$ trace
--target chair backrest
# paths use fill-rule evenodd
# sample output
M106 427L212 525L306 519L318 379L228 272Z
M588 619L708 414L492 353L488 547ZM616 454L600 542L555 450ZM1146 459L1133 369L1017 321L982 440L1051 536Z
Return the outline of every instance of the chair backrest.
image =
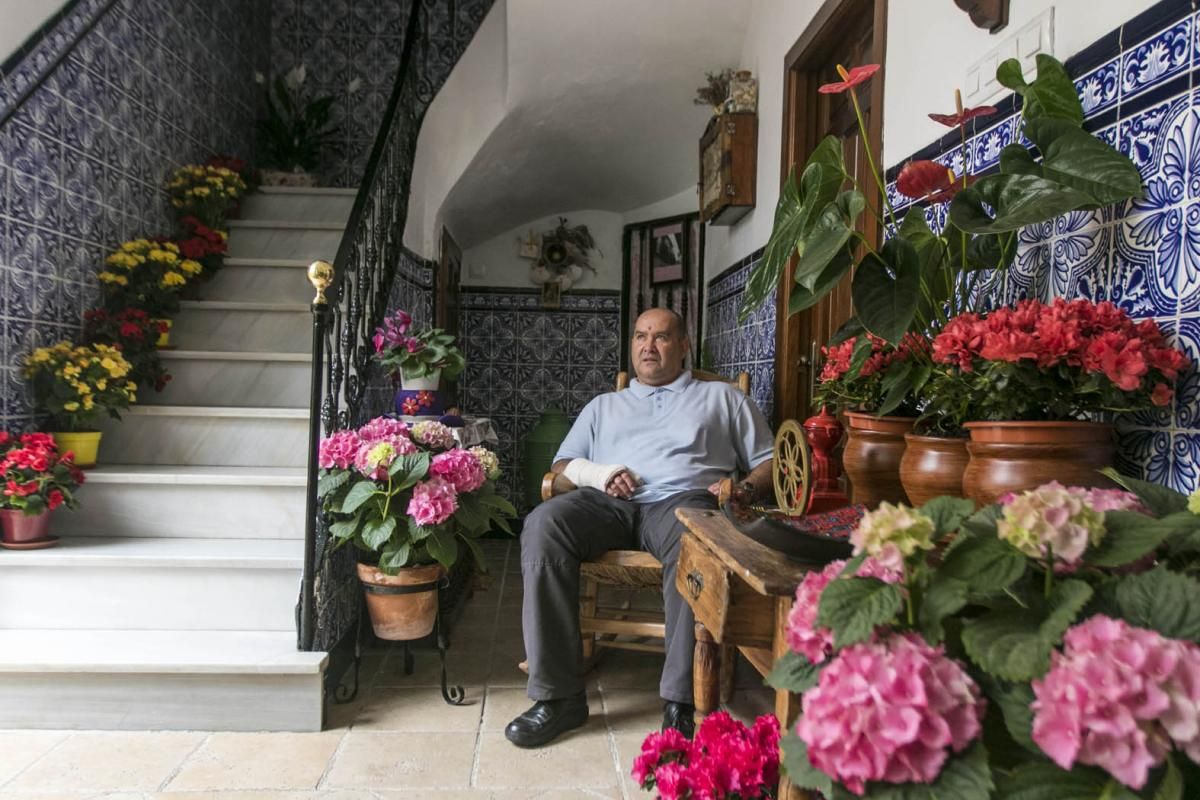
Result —
M694 379L705 381L722 381L733 385L743 393L748 395L750 391L750 375L746 372L740 372L732 379L709 371L694 369L692 373ZM628 371L621 371L617 373L616 386L616 391L621 391L628 388L630 379Z

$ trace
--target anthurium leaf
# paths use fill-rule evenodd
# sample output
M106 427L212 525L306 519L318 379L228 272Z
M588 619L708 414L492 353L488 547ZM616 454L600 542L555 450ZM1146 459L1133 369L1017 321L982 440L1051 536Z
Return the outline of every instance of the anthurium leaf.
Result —
M989 800L995 786L988 760L987 750L981 742L977 742L964 752L950 757L944 764L936 780L930 784L911 783L904 784L868 783L866 796L874 800L973 800ZM859 797L839 785L834 787L833 800L855 800Z
M927 641L937 644L945 637L943 621L946 617L958 612L966 605L969 595L969 587L967 583L955 578L945 576L939 573L935 574L928 587L922 596L918 613L918 620L921 632Z
M1097 205L1107 205L1143 195L1143 188L1140 173L1130 159L1091 134L1077 127L1063 128L1068 124L1060 120L1030 120L1026 125L1027 135L1038 144L1043 154L1042 175L1061 184L1088 193ZM1049 138L1044 131L1058 129L1051 141L1044 146L1039 139Z
M909 378L915 368L913 362L908 360L892 362L884 373L881 386L885 393L882 404L875 412L880 415L886 415L897 409L913 391L913 385Z
M967 248L967 271L1007 269L1015 259L1017 251L1017 243L1016 234L1011 232L999 234L981 234L970 237Z
M834 631L834 648L841 648L868 638L877 625L891 622L901 610L903 603L899 587L871 578L856 578L832 581L821 594L818 608L817 623Z
M1024 146L1018 143L1014 143L1002 148L1000 155L1000 172L1004 174L1025 174L1042 176L1042 167L1034 158L1031 152Z
M1163 516L1187 510L1187 496L1171 489L1160 485L1123 475L1111 468L1105 468L1100 472L1120 486L1137 495L1143 504L1156 516Z
M957 579L966 583L973 594L985 594L1004 590L1023 576L1027 567L1027 558L1005 541L987 536L970 536L947 554L938 574Z
M935 524L934 539L939 539L945 535L959 530L962 523L975 512L975 503L967 499L945 496L932 499L921 506L918 510L923 514L933 520Z
M1131 563L1154 551L1170 536L1180 531L1188 532L1200 528L1200 518L1188 512L1157 519L1133 511L1109 511L1104 514L1105 534L1099 545L1086 551L1083 559L1087 563L1103 567L1116 567Z
M789 314L794 314L811 307L818 303L834 288L840 283L853 265L853 261L848 248L842 248L828 264L811 289L799 284L794 285L790 288L789 301Z
M360 536L361 540L366 547L373 551L378 551L391 537L396 528L397 520L393 517L388 517L384 519L369 519L364 524Z
M1061 62L1045 53L1036 56L1037 77L1031 84L1025 81L1019 61L1010 58L999 65L996 75L998 82L1022 96L1024 102L1022 112L1025 121L1048 117L1068 120L1082 126L1083 110L1073 81Z
M1165 637L1200 642L1200 582L1160 566L1146 573L1122 579L1116 588L1116 602L1121 616L1132 625L1158 631Z
M865 205L864 197L855 190L844 192L837 202L827 205L820 215L813 229L806 237L795 268L794 279L801 287L813 291L823 276L827 278L826 269L834 259L843 253L852 235L854 226Z
M852 352L850 364L848 368L847 375L856 378L872 352L872 344L868 337L864 335L859 337Z
M369 481L361 481L354 486L345 497L339 510L341 513L350 514L355 512L368 500L377 493L376 485Z
M811 764L808 756L806 743L793 732L787 732L781 737L782 763L783 771L794 785L801 788L820 791L825 797L831 797L833 791L831 778Z
M1138 800L1138 796L1101 770L1077 765L1068 773L1049 761L1038 761L1020 766L1007 775L1000 778L998 796L1010 800Z
M837 329L827 342L828 346L833 346L865 333L865 329L860 321L856 316L852 316Z
M851 291L857 316L868 330L888 342L898 343L911 326L921 297L921 265L919 256L911 243L899 238L887 240L877 254L868 254L860 264L854 276Z
M951 203L949 218L959 228L969 233L997 233L1017 230L1031 224L1040 223L1072 210L1094 206L1095 202L1091 195L1037 175L1013 175L999 174L985 177L972 186L960 191ZM989 214L985 206L993 209L995 215Z
M820 673L819 667L813 664L805 657L792 651L788 651L774 662L771 672L767 675L765 682L772 687L800 694L817 685Z

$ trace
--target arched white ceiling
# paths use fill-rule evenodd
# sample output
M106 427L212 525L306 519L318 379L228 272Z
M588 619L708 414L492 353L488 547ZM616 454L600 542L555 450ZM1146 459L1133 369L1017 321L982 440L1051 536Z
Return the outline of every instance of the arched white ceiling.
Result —
M750 0L508 0L497 4L431 108L418 145L406 243L429 254L440 222L446 223L464 249L525 222L571 208L591 208L622 213L680 193L697 182L697 143L711 111L691 102L707 71L737 66L751 6Z

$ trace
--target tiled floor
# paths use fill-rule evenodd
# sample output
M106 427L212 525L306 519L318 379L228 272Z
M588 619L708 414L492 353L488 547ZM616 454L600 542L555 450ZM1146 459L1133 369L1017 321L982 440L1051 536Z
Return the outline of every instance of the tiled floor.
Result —
M503 725L530 705L524 693L524 676L516 666L523 657L520 626L521 588L516 546L504 541L486 541L491 574L464 609L455 629L450 655L451 680L466 688L467 705L451 708L440 699L436 653L417 652L414 674L404 676L400 647L370 651L364 661L362 689L354 703L330 706L326 732L312 734L172 732L154 733L0 731L0 797L45 800L67 798L206 800L213 798L280 800L387 798L429 798L433 800L574 800L578 798L649 798L627 776L644 736L661 724L661 702L655 692L662 656L606 650L589 679L591 718L584 727L539 750L519 750L503 739ZM733 712L745 720L770 710L772 697L752 670L742 670Z

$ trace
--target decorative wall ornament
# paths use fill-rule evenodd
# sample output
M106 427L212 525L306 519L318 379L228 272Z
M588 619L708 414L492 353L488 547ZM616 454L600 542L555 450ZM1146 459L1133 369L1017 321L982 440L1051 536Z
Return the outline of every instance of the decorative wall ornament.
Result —
M968 13L973 24L994 34L1007 26L1009 13L1009 0L954 0L956 7Z
M557 283L558 291L565 292L578 282L586 268L596 275L596 270L590 263L590 253L594 251L603 255L596 247L594 238L586 225L569 226L567 217L559 217L559 226L541 235L540 255L534 256L537 260L531 269L530 280L535 284L544 286L549 283ZM531 232L529 240L523 241L521 245L523 258L527 245L531 253L537 247Z
M696 89L696 97L693 100L694 105L706 105L711 107L714 115L720 115L724 109L725 103L729 96L730 84L734 76L734 70L728 68L714 72L705 72L706 85Z

